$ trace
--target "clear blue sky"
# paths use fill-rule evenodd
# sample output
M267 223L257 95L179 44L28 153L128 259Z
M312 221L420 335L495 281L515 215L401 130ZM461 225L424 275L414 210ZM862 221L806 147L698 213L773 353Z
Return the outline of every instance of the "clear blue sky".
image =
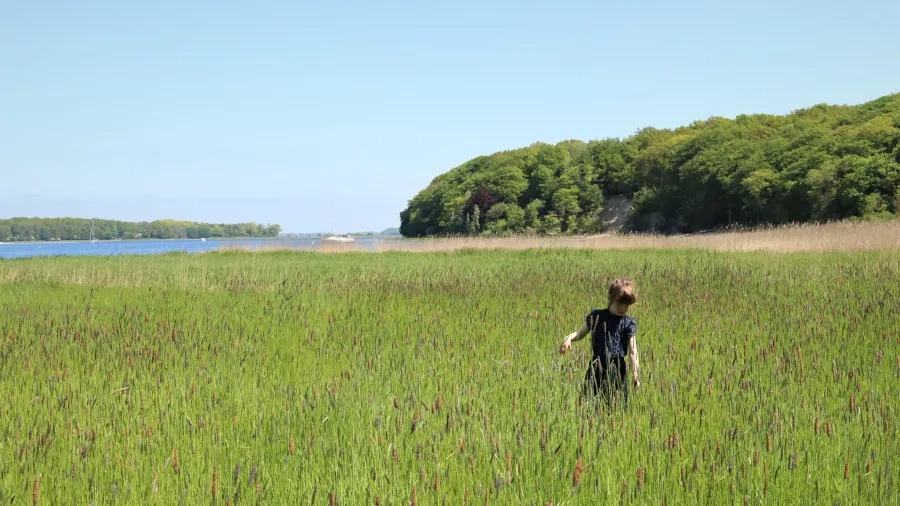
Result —
M399 211L435 176L475 156L546 141L627 136L643 126L672 127L711 116L758 112L781 113L822 102L852 104L900 91L900 2L886 1L618 2L578 1L454 1L426 7L427 2L153 1L0 1L0 216L74 216L134 220L169 218L203 221L281 223L285 231L331 230L332 195L336 195L338 231L378 230L399 224Z

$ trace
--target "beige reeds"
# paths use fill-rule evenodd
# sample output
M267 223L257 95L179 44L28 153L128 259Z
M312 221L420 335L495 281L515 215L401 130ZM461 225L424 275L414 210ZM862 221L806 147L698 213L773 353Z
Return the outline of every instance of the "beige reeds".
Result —
M822 224L811 223L761 227L739 231L697 234L666 235L654 234L603 234L588 236L521 236L499 237L459 237L408 239L375 239L371 244L362 241L344 244L316 243L294 243L287 241L268 241L264 243L242 243L223 245L217 250L261 252L285 250L305 250L325 253L406 251L411 252L439 252L466 249L552 249L556 248L619 249L639 248L698 249L721 251L768 251L783 252L890 250L900 249L900 220L884 221L847 221Z

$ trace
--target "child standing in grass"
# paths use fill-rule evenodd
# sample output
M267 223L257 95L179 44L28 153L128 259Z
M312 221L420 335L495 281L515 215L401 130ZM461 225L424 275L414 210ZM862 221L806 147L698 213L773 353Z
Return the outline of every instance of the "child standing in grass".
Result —
M593 355L585 377L585 390L596 395L601 394L609 403L618 392L622 394L626 407L628 402L629 386L626 355L631 363L631 381L636 389L640 387L638 350L636 342L637 326L635 319L626 314L630 306L637 302L636 286L629 278L621 277L612 283L608 291L608 306L604 309L593 309L585 318L585 323L578 331L567 335L559 349L562 355L571 347L572 342L581 340L590 332Z

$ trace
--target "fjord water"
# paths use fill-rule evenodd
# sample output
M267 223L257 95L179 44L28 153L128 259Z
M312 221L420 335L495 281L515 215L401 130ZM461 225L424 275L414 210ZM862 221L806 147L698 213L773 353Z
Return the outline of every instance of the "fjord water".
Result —
M176 252L196 253L224 248L238 248L250 250L260 250L281 248L307 250L314 250L323 245L318 237L273 238L208 239L204 242L197 239L145 240L115 240L93 243L85 241L37 242L5 243L0 244L0 258L18 258L48 256L120 255L124 254L137 255ZM384 238L374 237L358 237L353 245L360 249L372 249Z

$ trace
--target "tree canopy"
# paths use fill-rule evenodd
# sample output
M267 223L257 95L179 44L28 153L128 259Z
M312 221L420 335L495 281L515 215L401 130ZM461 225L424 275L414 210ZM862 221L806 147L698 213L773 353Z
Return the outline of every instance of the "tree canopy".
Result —
M281 231L280 225L274 224L266 226L254 223L222 224L197 223L188 221L162 220L147 222L128 222L109 220L94 220L93 237L101 240L124 239L175 239L217 237L258 237L277 236ZM29 218L17 217L9 219L0 219L0 241L86 240L91 236L91 220L80 218Z
M542 143L474 158L434 178L430 184L415 195L400 214L402 236L413 237L437 235L527 233L555 234L596 233L602 229L601 213L605 197L620 195L633 199L626 227L633 231L687 232L739 225L753 226L860 218L893 218L900 212L900 93L855 106L817 105L780 116L763 114L741 115L733 119L714 117L674 129L644 128L627 137L587 141L569 140L554 145Z

